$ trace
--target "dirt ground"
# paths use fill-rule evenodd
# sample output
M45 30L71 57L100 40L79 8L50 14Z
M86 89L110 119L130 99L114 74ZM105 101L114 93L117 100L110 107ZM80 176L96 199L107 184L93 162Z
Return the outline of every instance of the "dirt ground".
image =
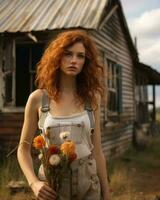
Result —
M117 173L116 177L111 177L110 187L112 198L110 199L115 200L159 200L155 198L157 197L155 196L160 196L160 170L155 170L148 172L143 172L138 170L140 169L136 169L136 165L135 167L133 162L132 164L127 165L127 167L124 165L119 168L119 176ZM35 200L35 198L32 193L32 192L23 193L19 192L20 193L16 193L8 198L7 200ZM0 199L0 200L4 200L5 199Z
M136 167L131 165L129 170L124 167L123 170L126 170L127 173L125 174L121 180L122 183L121 187L120 184L114 187L112 187L112 179L111 182L112 199L115 200L160 200L160 169L158 172L158 170L147 172L142 172L137 169L136 168ZM157 197L158 199L155 198Z
M112 199L115 200L160 200L160 136L158 136L153 138L149 138L149 143L147 147L143 150L138 151L136 150L132 150L125 154L120 158L115 160L114 163L113 172L111 173L111 177L110 186L112 193Z

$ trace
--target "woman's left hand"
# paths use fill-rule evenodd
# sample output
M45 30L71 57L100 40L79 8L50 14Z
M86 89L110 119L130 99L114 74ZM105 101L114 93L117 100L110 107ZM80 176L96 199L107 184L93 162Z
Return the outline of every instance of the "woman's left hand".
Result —
M102 199L105 200L111 200L111 198L109 194L110 193L105 193L107 194L104 194Z

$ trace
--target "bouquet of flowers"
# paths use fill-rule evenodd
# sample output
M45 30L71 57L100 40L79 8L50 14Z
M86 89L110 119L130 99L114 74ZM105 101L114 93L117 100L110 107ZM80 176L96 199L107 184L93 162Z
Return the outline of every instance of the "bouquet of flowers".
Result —
M60 137L63 141L61 145L51 144L50 145L49 136L48 128L47 130L44 134L36 136L33 141L33 145L36 149L40 150L39 159L41 160L41 164L43 165L45 175L49 185L51 187L58 193L61 187L63 180L64 175L66 172L70 172L70 165L77 157L76 153L75 152L75 143L72 141L68 139L70 134L70 132L62 132L60 133Z

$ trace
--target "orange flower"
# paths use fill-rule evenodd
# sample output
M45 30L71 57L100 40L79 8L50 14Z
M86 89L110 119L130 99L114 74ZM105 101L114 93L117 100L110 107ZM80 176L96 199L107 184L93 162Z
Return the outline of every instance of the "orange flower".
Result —
M69 158L70 162L74 161L77 157L77 154L75 153L71 154L70 153Z
M36 136L33 141L33 146L37 149L42 149L45 145L45 141L43 137L44 136Z
M60 148L63 154L69 156L75 152L75 144L71 141L67 141L63 143Z
M59 147L53 144L49 147L48 152L50 154L58 154L60 151Z

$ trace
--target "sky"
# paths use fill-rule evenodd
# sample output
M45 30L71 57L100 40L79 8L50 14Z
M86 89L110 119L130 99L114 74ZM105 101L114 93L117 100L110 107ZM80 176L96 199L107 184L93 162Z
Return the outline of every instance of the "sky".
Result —
M121 0L122 5L124 12L129 28L133 40L136 36L137 38L137 45L140 62L144 63L151 66L153 68L160 72L160 0ZM157 98L156 99L156 106L160 108L160 87L159 85L156 89Z

